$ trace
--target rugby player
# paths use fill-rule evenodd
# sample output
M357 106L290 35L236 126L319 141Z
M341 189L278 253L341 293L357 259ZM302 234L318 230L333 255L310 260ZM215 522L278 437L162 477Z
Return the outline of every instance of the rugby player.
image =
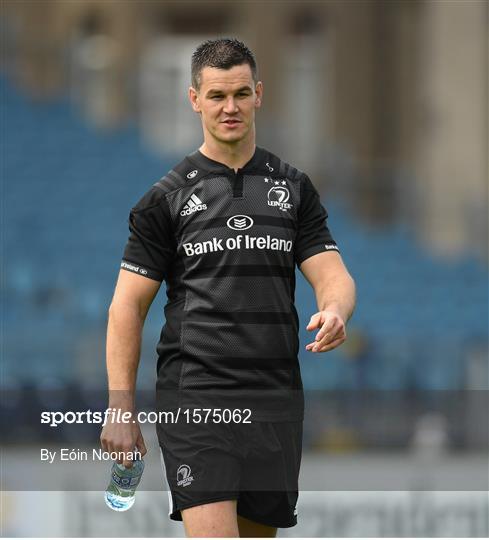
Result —
M318 305L306 328L316 335L304 348L314 354L326 353L346 341L345 326L354 309L355 287L326 223L327 213L309 176L255 143L255 111L261 107L263 90L253 53L237 39L216 39L203 42L192 55L189 102L202 121L203 143L154 184L129 212L130 232L109 313L107 336L107 363L110 406L133 412L142 328L149 308L163 281L166 285L165 322L157 349L157 408L161 411L180 411L179 421L158 423L157 433L168 486L171 519L182 520L188 537L274 537L279 527L293 527L297 522L298 477L301 458L304 405L298 358L298 317L294 302L296 264L314 289ZM101 433L101 444L107 450L147 452L138 423L106 425Z

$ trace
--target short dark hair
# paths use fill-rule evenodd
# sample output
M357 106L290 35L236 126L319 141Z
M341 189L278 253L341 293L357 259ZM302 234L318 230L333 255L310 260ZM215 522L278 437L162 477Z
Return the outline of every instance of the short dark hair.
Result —
M226 70L238 65L241 65L246 63L250 66L254 82L258 82L257 67L256 62L253 54L247 46L237 39L225 38L220 38L206 41L199 45L192 56L191 67L191 81L192 85L195 89L199 90L201 82L201 72L204 67L212 67Z

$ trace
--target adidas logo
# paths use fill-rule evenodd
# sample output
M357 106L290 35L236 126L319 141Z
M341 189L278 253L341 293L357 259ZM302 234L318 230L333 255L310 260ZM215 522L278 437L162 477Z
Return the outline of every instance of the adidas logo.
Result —
M186 216L198 211L206 210L207 208L206 204L204 203L193 193L183 208L180 212L180 216Z

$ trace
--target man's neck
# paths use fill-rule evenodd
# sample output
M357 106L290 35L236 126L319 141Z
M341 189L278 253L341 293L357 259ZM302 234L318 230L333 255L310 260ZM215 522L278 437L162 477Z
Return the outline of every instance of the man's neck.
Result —
M240 145L232 145L220 144L215 141L205 141L199 149L202 154L211 159L220 163L222 163L235 170L243 167L253 156L255 152L255 140L250 141Z

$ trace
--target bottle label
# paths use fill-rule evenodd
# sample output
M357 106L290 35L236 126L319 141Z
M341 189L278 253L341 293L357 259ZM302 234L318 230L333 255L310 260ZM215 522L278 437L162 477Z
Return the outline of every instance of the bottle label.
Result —
M138 475L133 477L122 477L118 475L116 471L112 471L112 479L115 484L122 489L130 489L135 487L138 485L142 475Z

